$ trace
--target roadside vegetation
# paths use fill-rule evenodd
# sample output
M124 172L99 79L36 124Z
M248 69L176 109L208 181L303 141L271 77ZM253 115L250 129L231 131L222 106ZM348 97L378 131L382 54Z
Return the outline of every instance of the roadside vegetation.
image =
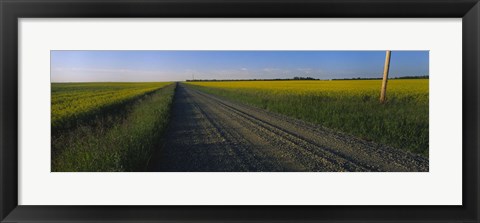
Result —
M52 172L58 172L97 171L101 172L112 171L144 171L155 146L160 143L161 136L167 126L170 115L170 109L176 85L172 83L87 83L83 84L52 84Z
M317 124L353 135L363 139L410 151L428 157L429 151L429 79L397 79L388 81L387 104L379 104L379 97L381 80L345 80L323 81L316 80L300 81L254 81L188 82L187 84L199 90L235 101L247 104L292 117Z
M169 84L165 82L157 83L52 83L51 98L51 118L52 128L63 128L74 127L80 122L87 122L91 120L93 116L116 109L144 95L155 91Z

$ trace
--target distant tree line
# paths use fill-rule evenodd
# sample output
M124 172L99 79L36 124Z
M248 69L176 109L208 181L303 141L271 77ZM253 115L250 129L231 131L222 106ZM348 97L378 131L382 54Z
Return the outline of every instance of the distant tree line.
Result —
M311 77L294 77L293 80L319 80Z
M429 76L427 75L423 75L425 76L409 76L393 77L388 78L390 79L429 79ZM363 77L358 77L356 78L345 78L339 79L341 78L335 79L330 79L333 80L380 80L383 78L379 77L373 78L374 77L369 77L361 78Z
M186 82L211 82L232 81L282 81L303 80L380 80L383 78L379 77L374 77L376 78L370 77L363 77L351 78L323 79L318 79L311 77L296 77L298 76L291 78L286 78L264 79L204 79L186 80ZM428 74L423 76L405 76L389 78L390 79L429 79L429 78Z
M284 78L266 79L202 79L188 80L185 81L189 82L203 82L207 81L211 82L220 81L280 81L299 80L319 80L321 79L316 79L312 77L295 77L293 78Z
M429 79L429 76L427 75L423 75L425 76L405 76L393 78L394 79Z

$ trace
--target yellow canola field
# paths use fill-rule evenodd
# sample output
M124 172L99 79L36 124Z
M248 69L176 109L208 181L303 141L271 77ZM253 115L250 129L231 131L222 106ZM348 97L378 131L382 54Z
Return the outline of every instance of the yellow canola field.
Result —
M381 80L346 80L316 81L308 80L306 81L229 81L207 82L190 82L190 84L209 87L232 89L240 89L265 90L279 92L287 92L290 94L306 94L322 92L323 93L330 93L359 94L372 93L379 94L381 85ZM388 93L401 94L428 94L428 87L429 79L396 79L388 81Z
M394 79L388 81L387 94L387 104L379 104L380 91L382 80L342 80L322 81L316 80L294 81L245 81L187 82L187 84L200 90L239 102L251 105L274 112L315 123L365 139L374 141L428 156L429 134L429 79Z
M106 107L118 105L142 95L152 92L172 83L169 82L149 82L147 83L52 83L51 96L51 119L52 127L60 126L73 119L80 119L88 115L90 115L100 111Z

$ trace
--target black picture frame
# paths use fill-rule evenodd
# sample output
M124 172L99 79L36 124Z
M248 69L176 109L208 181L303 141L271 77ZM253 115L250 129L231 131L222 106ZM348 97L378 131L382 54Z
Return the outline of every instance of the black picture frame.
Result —
M169 222L185 222L189 221L208 222L369 222L479 222L479 131L479 101L480 11L478 0L294 0L144 0L95 1L91 0L0 0L0 31L1 41L0 64L1 69L0 82L1 86L0 97L1 110L0 117L0 215L1 222ZM214 18L243 17L273 18L282 17L312 17L427 18L462 18L463 52L463 103L463 206L457 206L28 206L18 205L18 157L17 152L18 140L18 18L73 18L75 17L97 18L148 17L210 17Z

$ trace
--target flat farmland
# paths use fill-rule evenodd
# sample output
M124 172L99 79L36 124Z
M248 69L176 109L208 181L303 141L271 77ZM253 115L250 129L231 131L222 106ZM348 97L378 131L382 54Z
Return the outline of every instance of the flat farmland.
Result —
M87 172L96 171L140 171L144 169L152 153L168 123L170 115L170 105L172 101L176 84L169 82L161 82L157 83L90 83L68 84L52 83L52 151L51 155L52 161L52 171L66 172L79 171Z
M51 52L51 172L314 172L429 172L429 50L404 51L354 50L111 50L61 50ZM145 80L166 82L140 82Z
M379 103L380 80L296 81L226 81L167 83L98 83L52 84L52 172L106 172L149 171L172 172L296 172L391 171L395 172L414 171L428 171L428 79L401 79L389 81L386 104Z
M103 111L128 102L136 98L145 94L150 93L171 83L52 83L51 88L51 122L53 128L69 125L73 121L79 121Z
M356 80L308 81L235 81L187 82L188 86L209 94L269 111L323 126L341 132L346 133L364 140L382 144L428 157L429 135L429 79L395 79L388 81L387 101L384 105L379 103L381 80Z

